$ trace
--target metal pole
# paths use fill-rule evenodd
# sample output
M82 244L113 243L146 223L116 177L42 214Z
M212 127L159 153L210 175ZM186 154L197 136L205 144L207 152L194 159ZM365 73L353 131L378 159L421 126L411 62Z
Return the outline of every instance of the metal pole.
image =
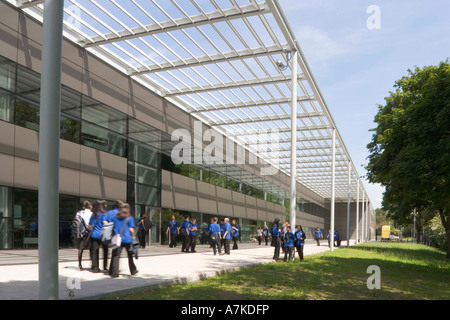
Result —
M365 241L367 242L369 239L369 224L370 220L369 203L368 196L367 194L366 201L366 209L365 230Z
M298 78L297 74L298 64L297 60L298 58L298 52L294 50L292 57L292 92L291 115L291 167L290 204L290 220L291 228L295 228L296 220L296 188L297 178L296 180L297 172L297 161L296 157L297 153L297 107L297 94Z
M39 254L39 299L58 299L59 295L58 266L59 194L59 145L60 123L60 105L62 58L62 38L64 1L58 0L45 0L44 5L43 28L42 61L41 84L39 152L39 190L38 203L39 238L38 242Z
M359 200L359 190L360 192L359 183L359 178L358 176L357 183L357 195L356 212L356 244L360 243L359 242L359 209L360 205Z
M330 230L331 228L330 235L330 251L334 251L334 239L335 207L335 156L336 134L336 130L337 129L333 128L332 135L332 171L331 192L331 208L330 212L331 218L330 216L331 223Z
M362 197L362 215L361 232L361 242L364 242L364 230L365 214L364 216L365 208L365 193L363 190Z
M350 196L351 178L351 163L349 160L348 165L348 194L347 213L347 247L349 246L350 242Z

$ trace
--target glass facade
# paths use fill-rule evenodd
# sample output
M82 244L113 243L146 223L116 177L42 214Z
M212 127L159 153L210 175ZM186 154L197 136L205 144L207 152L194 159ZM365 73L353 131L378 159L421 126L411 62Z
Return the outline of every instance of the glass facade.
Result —
M175 164L169 156L174 144L169 134L162 132L147 124L70 88L62 85L61 99L60 138L69 141L119 156L127 159L127 202L131 205L133 214L136 218L145 211L150 216L155 226L151 232L151 243L164 243L167 224L173 212L181 218L187 213L192 217L196 217L199 225L208 223L212 215L206 213L177 211L161 208L161 169L166 170L260 199L282 205L289 211L288 191L236 166L227 164L209 164L196 165L187 163ZM4 121L39 132L40 74L0 56L0 121ZM0 249L37 247L37 220L38 214L37 191L0 186ZM68 195L60 195L60 247L69 247L73 245L70 235L70 223L84 198ZM248 241L256 235L257 226L264 226L264 221L258 221L236 218L241 228L241 241ZM297 206L299 210L322 217L326 216L326 210L316 204L307 202L299 198ZM192 147L193 155L202 150L196 150ZM111 204L116 199L106 199Z

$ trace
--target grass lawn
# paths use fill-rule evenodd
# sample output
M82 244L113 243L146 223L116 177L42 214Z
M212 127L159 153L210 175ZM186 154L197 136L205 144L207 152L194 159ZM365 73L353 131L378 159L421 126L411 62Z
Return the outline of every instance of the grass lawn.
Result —
M409 243L366 243L360 245L305 257L305 261L283 262L275 262L242 269L238 271L217 276L193 283L182 284L123 297L120 299L181 300L236 300L243 299L247 300L324 299L441 299L450 300L450 263L443 252L421 245ZM365 273L370 265L379 266L381 273L381 289L368 290L366 283L371 274Z

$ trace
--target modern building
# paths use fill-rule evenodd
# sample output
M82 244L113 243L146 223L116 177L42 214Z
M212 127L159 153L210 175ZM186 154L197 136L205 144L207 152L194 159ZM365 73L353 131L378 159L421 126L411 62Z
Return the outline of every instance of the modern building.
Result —
M327 231L333 224L345 241L347 230L347 213L350 213L349 234L352 239L368 240L374 233L375 218L373 209L325 102L277 1L210 1L133 1L127 4L112 2L105 7L93 1L65 1L61 92L59 194L59 247L74 246L70 237L70 224L83 200L107 199L112 204L117 198L131 203L135 218L145 211L154 222L150 240L154 244L164 243L167 224L173 213L180 219L185 214L196 217L199 226L207 224L212 216L236 218L241 228L241 241L250 241L258 226L271 225L275 218L301 224L311 239L313 230L318 227ZM37 248L38 233L39 145L44 1L1 0L0 9L0 249ZM290 208L295 198L295 216ZM291 113L295 115L293 130Z

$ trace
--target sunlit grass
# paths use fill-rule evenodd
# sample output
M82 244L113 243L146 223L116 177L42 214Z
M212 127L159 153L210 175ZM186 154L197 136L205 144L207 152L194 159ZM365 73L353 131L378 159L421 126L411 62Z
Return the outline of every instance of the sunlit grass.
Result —
M220 275L197 282L177 285L162 289L152 290L138 294L122 297L120 299L131 299L172 300L179 299L220 300L231 299L260 300L313 299L317 300L324 299L450 299L450 264L442 252L422 245L407 243L368 243L306 257L304 262L276 262L250 267L234 272ZM366 282L369 276L366 272L369 265L378 265L381 271L381 289L368 290Z

